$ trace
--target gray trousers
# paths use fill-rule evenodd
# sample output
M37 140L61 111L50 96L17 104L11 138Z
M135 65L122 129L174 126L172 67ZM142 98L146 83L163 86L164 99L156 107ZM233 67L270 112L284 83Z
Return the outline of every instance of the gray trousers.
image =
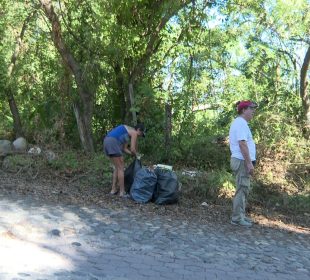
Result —
M245 162L246 161L235 158L231 158L230 165L233 172L236 178L236 191L233 200L232 221L239 221L244 219L245 217L245 209L249 192L250 190L250 176L246 169Z

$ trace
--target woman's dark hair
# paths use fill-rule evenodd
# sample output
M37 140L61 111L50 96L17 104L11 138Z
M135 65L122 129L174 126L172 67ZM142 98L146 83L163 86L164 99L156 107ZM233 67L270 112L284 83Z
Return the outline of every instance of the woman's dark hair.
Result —
M145 127L143 123L138 123L138 124L134 126L135 130L139 130L138 129L142 131L146 130L145 129Z

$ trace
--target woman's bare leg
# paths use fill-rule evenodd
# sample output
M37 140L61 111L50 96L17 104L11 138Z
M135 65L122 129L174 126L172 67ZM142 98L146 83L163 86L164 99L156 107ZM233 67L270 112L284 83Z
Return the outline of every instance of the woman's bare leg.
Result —
M115 168L113 175L113 181L115 175L115 181L117 181L120 191L120 196L124 195L125 194L124 181L124 161L123 157L112 157L111 159ZM113 186L112 184L112 188L113 190Z
M112 185L110 193L112 194L116 194L118 192L117 181L117 170L111 158L111 161L113 165L113 172L112 181Z

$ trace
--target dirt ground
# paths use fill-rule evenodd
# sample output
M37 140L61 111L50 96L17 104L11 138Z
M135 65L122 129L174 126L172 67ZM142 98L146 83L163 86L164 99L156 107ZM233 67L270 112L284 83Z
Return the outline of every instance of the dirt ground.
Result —
M26 196L36 200L65 203L69 204L90 205L101 207L107 207L113 209L118 209L124 207L135 208L136 211L140 211L147 215L159 215L168 216L172 219L181 219L185 221L196 221L200 223L225 224L229 223L230 219L231 205L230 201L213 204L196 197L192 197L188 194L180 193L178 204L162 206L151 203L140 205L129 199L123 199L109 194L109 184L104 184L100 187L94 186L90 184L81 183L80 177L72 177L68 179L57 176L28 176L24 174L9 172L0 169L0 190L3 195L8 194L12 195L17 194ZM281 230L310 234L310 213L305 213L298 215L294 213L281 213L277 212L272 209L266 209L253 205L249 205L249 215L255 222L259 226L277 228Z

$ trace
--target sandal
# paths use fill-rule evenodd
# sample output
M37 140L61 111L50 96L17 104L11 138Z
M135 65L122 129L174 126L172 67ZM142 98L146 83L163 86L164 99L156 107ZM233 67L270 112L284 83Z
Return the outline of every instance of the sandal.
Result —
M112 195L117 195L118 193L118 191L113 191L115 192L112 191L108 194L110 195L114 196Z
M118 195L121 197L119 198L128 199L130 198L130 195L128 194L123 194L121 195L122 194Z

